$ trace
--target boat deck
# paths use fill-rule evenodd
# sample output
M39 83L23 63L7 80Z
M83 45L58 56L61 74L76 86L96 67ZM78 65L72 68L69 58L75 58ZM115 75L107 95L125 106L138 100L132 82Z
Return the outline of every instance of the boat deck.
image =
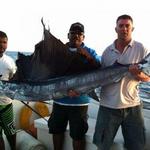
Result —
M48 133L48 129L47 122L42 118L37 118L34 120L34 124L37 129L37 139L35 139L23 131L17 133L17 147L19 147L17 150L30 150L29 146L30 147L32 147L32 150L53 150L52 135ZM99 103L95 101L90 104L88 112L89 116L88 122L89 124L89 129L86 135L86 150L95 150L97 149L95 145L92 143L93 135L96 121L97 111L98 113ZM148 108L148 104L144 105L145 106L143 107L148 109L143 109L145 125L146 129L146 139L147 137L146 144L146 149L144 150L150 150L150 111ZM123 147L123 142L124 144L123 137L121 131L121 129L119 129L114 141L114 143L111 149L112 150L125 150ZM65 134L65 137L64 150L72 150L72 141L69 135L69 126ZM10 150L10 149L6 140L5 139L6 146L6 150ZM28 148L24 146L22 146L20 147L19 145L22 141L23 143L23 144L27 146L28 145ZM37 147L40 147L40 149L37 149ZM48 117L45 118L48 119Z

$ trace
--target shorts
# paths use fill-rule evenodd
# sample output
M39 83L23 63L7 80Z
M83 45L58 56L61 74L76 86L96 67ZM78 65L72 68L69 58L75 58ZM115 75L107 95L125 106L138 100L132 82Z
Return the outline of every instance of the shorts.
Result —
M70 132L70 136L75 140L81 140L85 135L88 129L87 116L87 112L88 106L64 106L57 104L54 103L53 106L53 110L51 115L48 121L49 133L56 134L60 134L65 132L67 127L69 121Z
M124 143L125 147L129 150L143 150L145 145L145 132L143 116L141 110L141 106L137 106L129 108L121 109L113 109L100 106L100 108L98 114L95 130L94 136L93 139L93 143L97 145L97 147L101 150L110 150L111 146L112 145L116 134L120 126L121 126L122 132L124 139Z
M13 110L13 106L12 104L8 104L6 107L0 110L0 138L2 137L2 133L3 129L6 136L13 135L17 132L16 131L14 123L14 117Z

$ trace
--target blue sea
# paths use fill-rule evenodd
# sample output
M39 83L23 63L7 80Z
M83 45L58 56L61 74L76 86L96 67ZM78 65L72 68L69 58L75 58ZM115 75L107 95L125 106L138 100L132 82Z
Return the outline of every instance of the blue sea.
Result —
M6 51L6 54L13 58L15 61L17 58L17 56L18 52L16 51ZM31 52L20 52L26 55L31 55Z
M146 103L150 103L150 82L145 82L147 83L142 82L142 84L141 82L139 86L140 90L140 94L141 100L145 102ZM10 56L15 60L17 59L17 52L15 51L6 51L6 54ZM29 55L32 53L28 52L21 52L24 53L25 55Z

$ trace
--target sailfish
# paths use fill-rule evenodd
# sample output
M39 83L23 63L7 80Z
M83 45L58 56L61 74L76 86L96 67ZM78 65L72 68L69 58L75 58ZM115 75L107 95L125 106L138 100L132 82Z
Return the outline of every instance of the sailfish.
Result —
M28 81L26 80L35 81L41 81L49 79L72 74L77 73L79 73L98 68L101 65L98 63L86 63L88 64L83 63L82 58L83 56L77 52L76 53L69 50L69 47L54 36L51 34L50 29L46 29L43 19L41 21L43 26L44 32L43 31L44 36L43 40L36 44L34 52L29 56L27 56L21 53L18 53L18 59L16 60L17 68L18 68L15 76L17 76L17 80L22 81Z
M67 95L69 89L73 89L81 93L89 93L98 87L107 85L112 83L119 82L123 77L127 75L128 71L128 68L130 64L126 65L117 64L117 63L111 66L105 68L101 68L100 63L95 62L90 64L90 62L86 64L82 62L83 57L86 57L80 54L69 51L69 47L54 36L50 31L50 29L46 29L43 19L41 21L43 26L44 32L44 38L40 42L35 45L35 49L32 54L27 56L21 53L18 53L18 58L16 61L17 67L17 71L12 80L8 81L0 81L0 95L6 96L15 99L22 101L35 101L39 100L42 101L46 101L51 99L56 100L63 97ZM140 69L146 73L146 74L150 75L150 53L148 56L143 59L139 64Z

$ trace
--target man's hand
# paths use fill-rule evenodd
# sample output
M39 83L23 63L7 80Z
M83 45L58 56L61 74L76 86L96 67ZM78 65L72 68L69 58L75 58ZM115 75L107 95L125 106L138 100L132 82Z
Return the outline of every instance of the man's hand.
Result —
M145 82L149 82L150 81L150 77L144 73L139 69L138 64L132 64L134 65L130 65L129 70L129 71L137 80Z
M78 53L87 59L87 60L91 65L99 67L100 65L100 63L96 62L96 61L85 48L78 48Z
M92 61L93 61L93 59L86 49L82 48L78 48L78 53L85 57L86 57L87 60Z
M79 92L78 92L74 90L69 90L68 92L68 96L71 97L71 98L80 96Z

